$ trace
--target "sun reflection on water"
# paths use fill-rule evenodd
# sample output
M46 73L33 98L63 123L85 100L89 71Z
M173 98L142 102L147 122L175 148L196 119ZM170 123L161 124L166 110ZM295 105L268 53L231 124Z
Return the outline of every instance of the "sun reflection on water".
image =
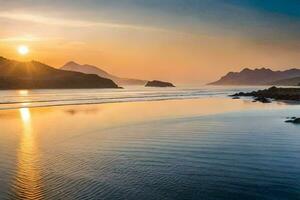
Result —
M24 126L25 125L27 127L31 125L29 124L31 119L31 114L29 109L27 108L20 108L20 115Z
M27 96L28 94L28 90L20 90L18 91L19 95L23 96Z
M16 198L25 199L42 199L41 184L40 168L39 163L39 153L35 142L34 133L32 127L31 117L31 113L29 108L19 108L20 118L23 126L23 130L21 136L21 140L17 156L17 168L16 177L14 185L14 190L15 190L14 194Z

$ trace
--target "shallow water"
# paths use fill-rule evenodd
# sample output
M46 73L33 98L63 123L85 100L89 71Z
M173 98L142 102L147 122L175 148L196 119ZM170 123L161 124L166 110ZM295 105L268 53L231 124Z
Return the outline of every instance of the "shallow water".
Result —
M197 199L300 199L300 126L284 123L286 116L300 116L300 106L281 103L264 104L254 103L249 100L234 100L220 96L208 97L199 99L117 103L111 104L12 109L0 111L0 199Z
M252 91L262 87L226 87L218 86L186 87L181 86L174 88L157 88L135 87L132 86L127 88L121 89L64 89L56 90L58 89L40 90L0 90L0 109L9 109L25 107L38 107L70 105L98 104L109 103L131 102L144 101L173 100L180 99L196 99L209 97L224 97L239 91Z

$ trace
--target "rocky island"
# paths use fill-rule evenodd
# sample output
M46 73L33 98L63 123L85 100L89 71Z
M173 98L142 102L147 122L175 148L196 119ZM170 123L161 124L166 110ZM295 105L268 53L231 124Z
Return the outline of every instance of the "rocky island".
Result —
M254 97L256 101L260 101L261 102L266 103L270 102L270 99L277 100L285 100L296 101L300 101L300 88L279 88L274 86L267 89L261 90L249 92L249 93L242 92L231 95L233 97L238 97L245 96Z
M158 81L159 80L155 80L151 81L148 81L146 85L144 86L147 87L175 87L172 83L168 82Z
M300 124L300 118L294 117L288 117L286 121L285 122L287 123Z

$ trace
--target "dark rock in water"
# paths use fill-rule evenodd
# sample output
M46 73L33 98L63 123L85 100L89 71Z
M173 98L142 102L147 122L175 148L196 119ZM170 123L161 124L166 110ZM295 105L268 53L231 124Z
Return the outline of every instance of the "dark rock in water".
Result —
M296 119L296 117L286 117L286 119Z
M289 120L284 121L287 123L300 124L300 118L292 118Z
M268 99L264 97L258 97L254 99L254 102L258 102L257 101L264 103L270 103L272 102Z
M148 81L146 85L144 86L147 87L175 87L172 83L166 82L155 80L153 81Z
M236 96L235 96L231 99L240 99L240 97Z
M261 98L279 100L283 100L300 101L300 88L282 88L272 87L268 89L255 91L247 93L242 92L231 95L232 97L235 96L248 96L257 98L259 98L254 100L260 101L258 100L260 99L264 101L266 100Z
M300 118L296 118L296 120L295 118L293 123L300 124Z

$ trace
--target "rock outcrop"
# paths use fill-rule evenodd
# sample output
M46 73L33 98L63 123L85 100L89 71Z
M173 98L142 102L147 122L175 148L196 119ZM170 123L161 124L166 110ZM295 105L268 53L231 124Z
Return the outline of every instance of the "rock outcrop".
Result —
M255 91L247 93L242 92L231 95L232 97L236 97L247 96L256 98L256 100L266 103L270 99L279 100L283 100L300 101L300 88L278 88L274 86L268 89Z
M147 87L175 87L172 83L168 82L158 81L159 80L155 80L151 81L148 81L146 85L144 86Z

